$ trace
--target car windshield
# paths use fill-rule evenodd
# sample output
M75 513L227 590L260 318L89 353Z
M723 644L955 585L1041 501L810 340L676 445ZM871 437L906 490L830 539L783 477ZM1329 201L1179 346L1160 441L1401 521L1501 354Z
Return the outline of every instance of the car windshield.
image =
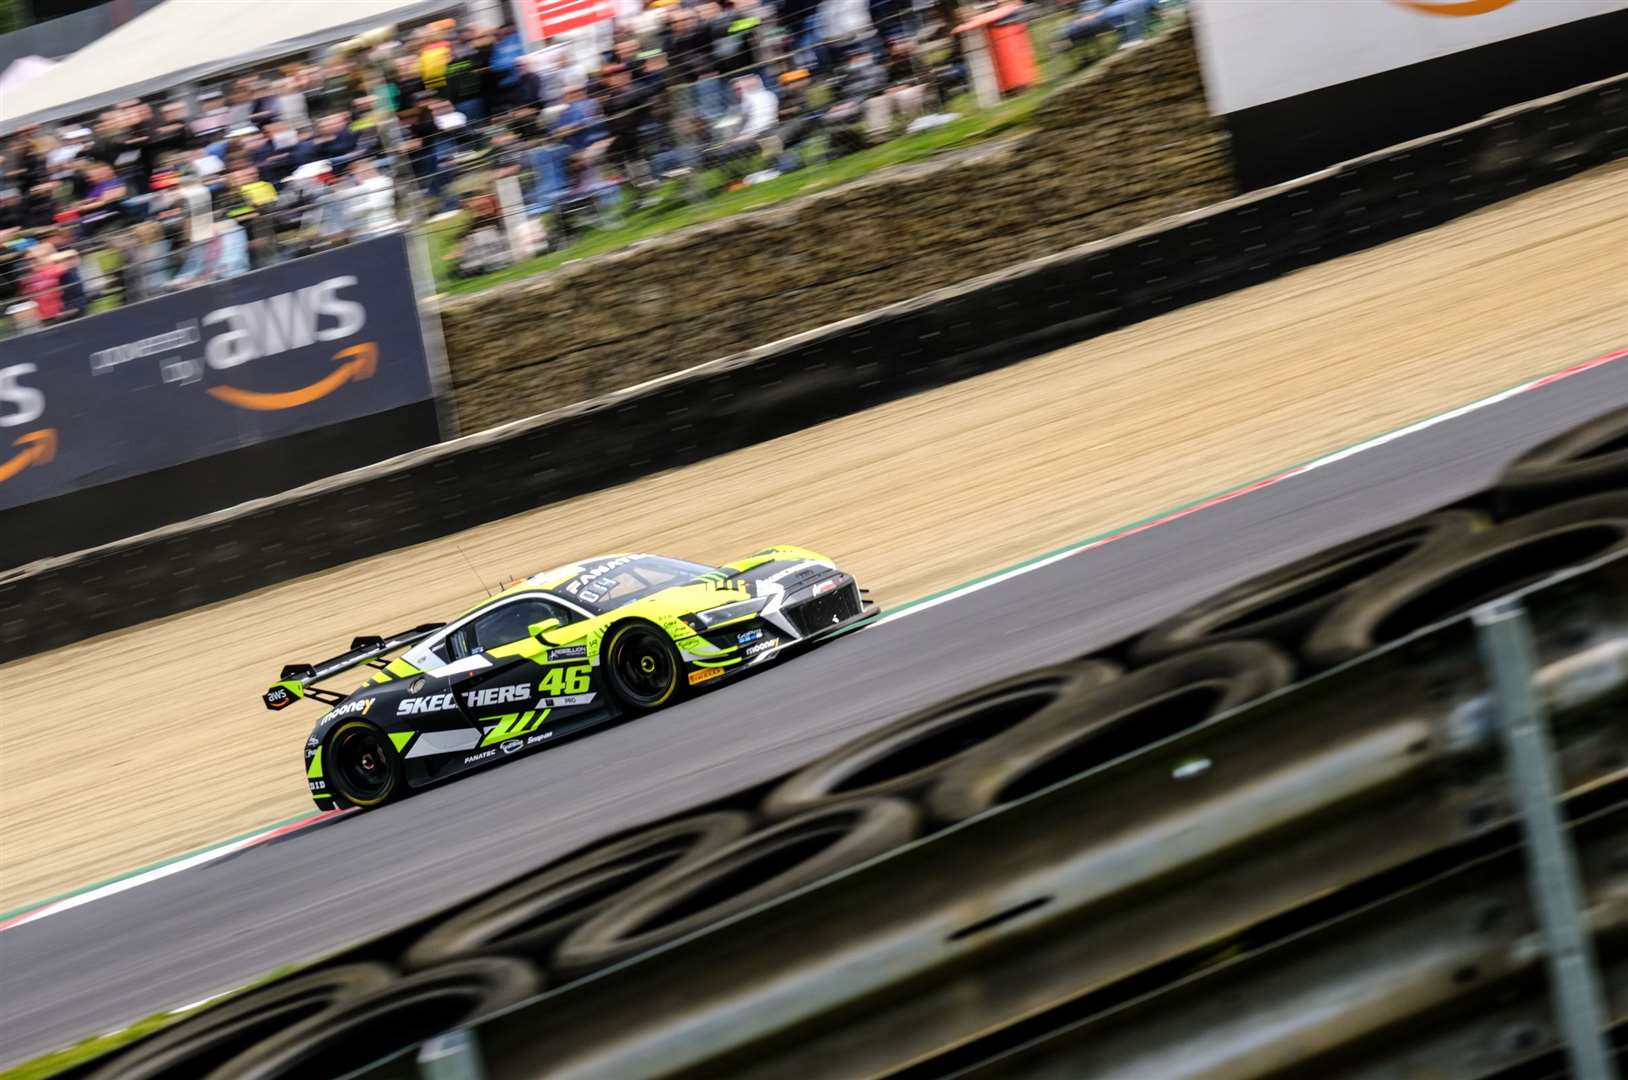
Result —
M682 584L714 570L714 568L681 560L651 555L627 555L582 565L582 572L554 590L595 614L602 614L662 589Z

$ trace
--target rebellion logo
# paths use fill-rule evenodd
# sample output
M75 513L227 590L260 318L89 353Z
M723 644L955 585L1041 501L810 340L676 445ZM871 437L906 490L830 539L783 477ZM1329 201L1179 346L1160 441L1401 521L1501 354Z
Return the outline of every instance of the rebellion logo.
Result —
M1397 5L1419 12L1440 16L1467 17L1489 13L1513 4L1517 0L1393 0Z

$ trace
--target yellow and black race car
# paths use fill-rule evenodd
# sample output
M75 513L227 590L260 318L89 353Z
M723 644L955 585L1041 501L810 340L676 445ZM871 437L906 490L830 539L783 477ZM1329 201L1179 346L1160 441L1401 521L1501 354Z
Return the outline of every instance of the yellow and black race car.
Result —
M305 757L309 789L319 808L374 807L412 789L540 748L589 726L670 704L692 688L707 686L854 627L879 610L853 578L821 555L796 547L773 547L717 568L647 553L607 556L545 571L502 591L447 624L428 624L388 636L357 636L346 653L317 664L288 664L262 701L276 711L306 697L330 707L307 738ZM346 696L315 684L362 664L377 669L363 686Z

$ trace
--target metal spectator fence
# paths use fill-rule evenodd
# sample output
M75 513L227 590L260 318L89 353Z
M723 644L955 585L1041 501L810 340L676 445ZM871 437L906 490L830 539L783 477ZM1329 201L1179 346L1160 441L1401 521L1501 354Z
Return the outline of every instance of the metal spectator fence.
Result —
M950 118L940 110L969 84L945 37L949 28L913 9L879 21L872 34L793 42L783 33L761 37L749 63L732 72L671 83L636 108L599 118L610 139L585 151L579 144L580 131L563 129L557 122L564 105L515 107L479 123L442 130L431 150L412 146L398 116L376 113L377 165L393 182L393 212L399 220L444 237L440 280L484 275L544 253L564 253L592 231L615 226L639 210L705 202L730 189L820 164L903 135L915 122ZM71 318L318 251L377 230L357 228L352 207L375 195L327 188L318 180L301 191L286 185L276 202L210 217L227 221L220 240L233 251L222 260L207 249L214 236L186 226L175 237L152 238L151 219L88 231L50 226L35 230L41 239L62 239L80 279L42 290ZM32 258L16 248L0 252L0 338L40 325L39 305L24 294ZM752 77L776 94L774 123L759 132L744 134L733 80ZM879 59L876 77L860 95L846 93L840 57L860 49ZM874 52L901 34L913 35L909 55L891 58ZM699 50L667 56L671 69L684 71ZM798 65L815 55L825 62L813 71ZM944 62L930 63L922 54L943 49ZM236 255L239 240L246 249L246 263Z

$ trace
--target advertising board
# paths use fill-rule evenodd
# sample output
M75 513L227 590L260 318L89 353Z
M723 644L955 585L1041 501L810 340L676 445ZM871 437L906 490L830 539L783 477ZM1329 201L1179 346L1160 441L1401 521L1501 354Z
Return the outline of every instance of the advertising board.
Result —
M404 239L398 232L0 342L0 511L429 400L434 394Z
M1192 0L1202 66L1211 113L1222 115L1415 64L1628 9L1628 0L1289 0Z

